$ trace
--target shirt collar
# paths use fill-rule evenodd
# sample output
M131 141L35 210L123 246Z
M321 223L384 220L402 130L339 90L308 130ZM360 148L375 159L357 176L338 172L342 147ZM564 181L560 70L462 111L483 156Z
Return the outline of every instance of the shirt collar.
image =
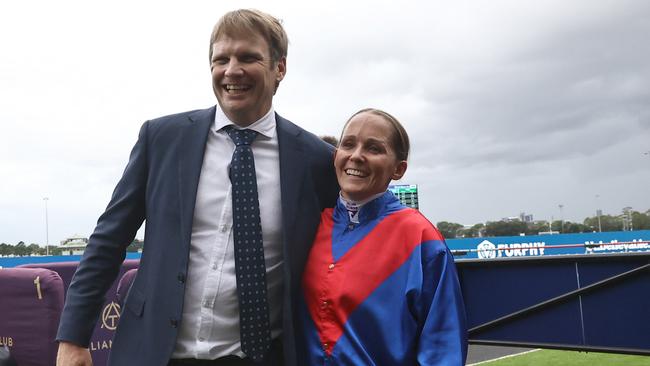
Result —
M251 129L268 138L273 138L276 132L276 119L274 110L272 106L265 115L250 125L245 128ZM217 105L215 115L215 122L214 120L213 130L217 132L227 126L232 125L238 129L242 129L228 118L220 107L221 106Z
M384 195L385 191L374 195L364 200L360 201L356 201L344 198L340 192L339 197L339 198L343 205L348 209L356 209L356 210L360 209L360 207L369 202L380 196Z
M387 192L381 192L366 199L361 201L355 201L344 198L340 192L339 197L339 201L348 212L348 216L351 222L355 223L359 223L359 216L362 206L369 202L374 200L379 197L384 195Z

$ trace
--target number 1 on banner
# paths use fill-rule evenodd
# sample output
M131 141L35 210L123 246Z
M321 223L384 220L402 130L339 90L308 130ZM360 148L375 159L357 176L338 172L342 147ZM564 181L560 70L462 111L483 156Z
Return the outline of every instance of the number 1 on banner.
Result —
M42 300L42 296L40 282L40 276L37 276L34 281L34 283L36 286L37 293L39 301L40 300Z

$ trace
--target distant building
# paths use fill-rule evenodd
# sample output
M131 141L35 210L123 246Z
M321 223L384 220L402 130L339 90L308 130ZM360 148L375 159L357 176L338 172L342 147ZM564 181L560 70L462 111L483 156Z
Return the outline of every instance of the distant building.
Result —
M532 223L534 221L533 214L526 214L525 212L521 212L519 217L521 221L528 223Z
M88 238L83 237L79 235L76 235L63 240L59 243L61 243L58 247L61 251L61 255L82 255L88 242Z
M506 222L521 221L520 218L521 217L516 217L512 216L514 217L504 217L500 220L503 222Z

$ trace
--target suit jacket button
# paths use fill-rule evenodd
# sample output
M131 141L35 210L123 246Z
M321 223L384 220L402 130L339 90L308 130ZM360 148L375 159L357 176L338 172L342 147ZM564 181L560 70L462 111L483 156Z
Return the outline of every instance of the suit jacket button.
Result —
M181 272L179 272L177 276L178 281L182 284L185 283L185 274Z
M178 320L174 319L175 318L170 318L170 324L173 328L177 328L178 326Z

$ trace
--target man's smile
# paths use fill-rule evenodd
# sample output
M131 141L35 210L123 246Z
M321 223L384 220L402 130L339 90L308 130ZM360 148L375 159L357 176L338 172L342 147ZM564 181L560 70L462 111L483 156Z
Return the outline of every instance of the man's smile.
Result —
M247 91L251 89L251 85L243 84L225 84L224 87L227 93L238 93Z

